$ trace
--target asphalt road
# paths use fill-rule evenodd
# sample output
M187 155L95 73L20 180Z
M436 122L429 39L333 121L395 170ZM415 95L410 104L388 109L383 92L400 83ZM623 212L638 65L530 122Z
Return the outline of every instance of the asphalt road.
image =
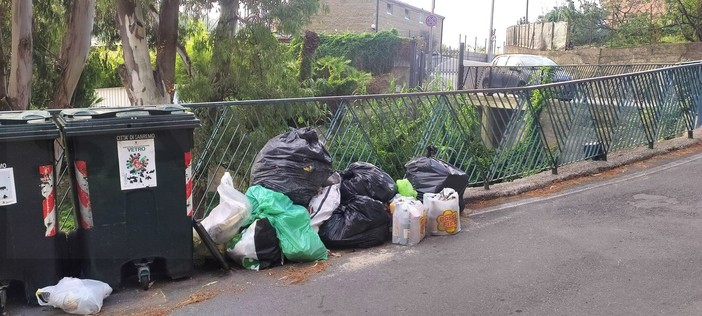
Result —
M211 272L181 282L157 282L151 290L144 292L133 288L120 291L106 300L103 315L118 315L149 312L153 315L302 315L313 314L358 315L442 314L453 315L702 315L702 199L699 194L702 175L702 153L676 160L668 160L636 172L571 188L551 196L517 200L484 210L463 219L463 231L455 236L429 237L415 247L391 245L354 252L342 252L340 257L332 257L324 271L308 275L305 283L291 285L289 266L258 272L239 270L226 274ZM15 309L15 314L47 314L46 309ZM292 265L298 272L309 265Z

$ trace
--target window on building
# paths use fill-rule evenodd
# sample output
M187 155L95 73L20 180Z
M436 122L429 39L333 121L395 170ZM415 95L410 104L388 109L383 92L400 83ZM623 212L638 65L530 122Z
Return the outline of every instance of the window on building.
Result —
M410 11L409 9L405 9L405 19L409 20L410 18Z
M418 14L418 19L420 24L424 24L424 22L425 18L423 13L419 13L421 14Z
M387 14L388 14L392 15L393 13L393 5L389 3L387 5Z

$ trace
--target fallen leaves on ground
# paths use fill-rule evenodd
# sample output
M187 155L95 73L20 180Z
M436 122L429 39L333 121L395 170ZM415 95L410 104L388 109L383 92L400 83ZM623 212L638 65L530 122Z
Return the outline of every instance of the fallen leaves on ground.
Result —
M328 267L328 263L325 261L316 261L313 265L305 267L303 266L292 266L287 268L283 274L283 277L279 278L280 281L284 281L291 285L294 284L302 284L308 280L309 276L323 272Z

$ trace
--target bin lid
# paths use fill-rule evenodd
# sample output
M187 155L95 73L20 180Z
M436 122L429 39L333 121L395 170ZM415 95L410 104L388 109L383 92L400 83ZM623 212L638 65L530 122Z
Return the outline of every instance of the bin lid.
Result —
M71 109L61 111L57 120L66 136L74 136L104 134L127 133L146 131L195 128L199 126L199 120L191 113L186 111L184 107L177 105L161 105L155 106L120 108L105 108Z
M52 115L48 111L34 110L27 111L16 111L0 112L0 141L21 141L45 139L53 139L58 137L58 128L52 119Z

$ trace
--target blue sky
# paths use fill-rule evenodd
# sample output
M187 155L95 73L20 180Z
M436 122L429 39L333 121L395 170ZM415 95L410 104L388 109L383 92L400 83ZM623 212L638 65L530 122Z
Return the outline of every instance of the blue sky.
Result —
M459 35L468 37L467 43L472 46L477 35L479 46L483 46L488 35L489 30L490 0L435 0L436 4L435 13L446 17L443 43L457 48L459 40ZM502 48L505 35L505 31L508 26L516 24L520 17L525 16L527 0L495 0L495 7L494 26L497 31L497 46ZM529 20L533 22L540 15L565 2L564 0L529 0ZM431 11L432 0L400 0L411 5Z

